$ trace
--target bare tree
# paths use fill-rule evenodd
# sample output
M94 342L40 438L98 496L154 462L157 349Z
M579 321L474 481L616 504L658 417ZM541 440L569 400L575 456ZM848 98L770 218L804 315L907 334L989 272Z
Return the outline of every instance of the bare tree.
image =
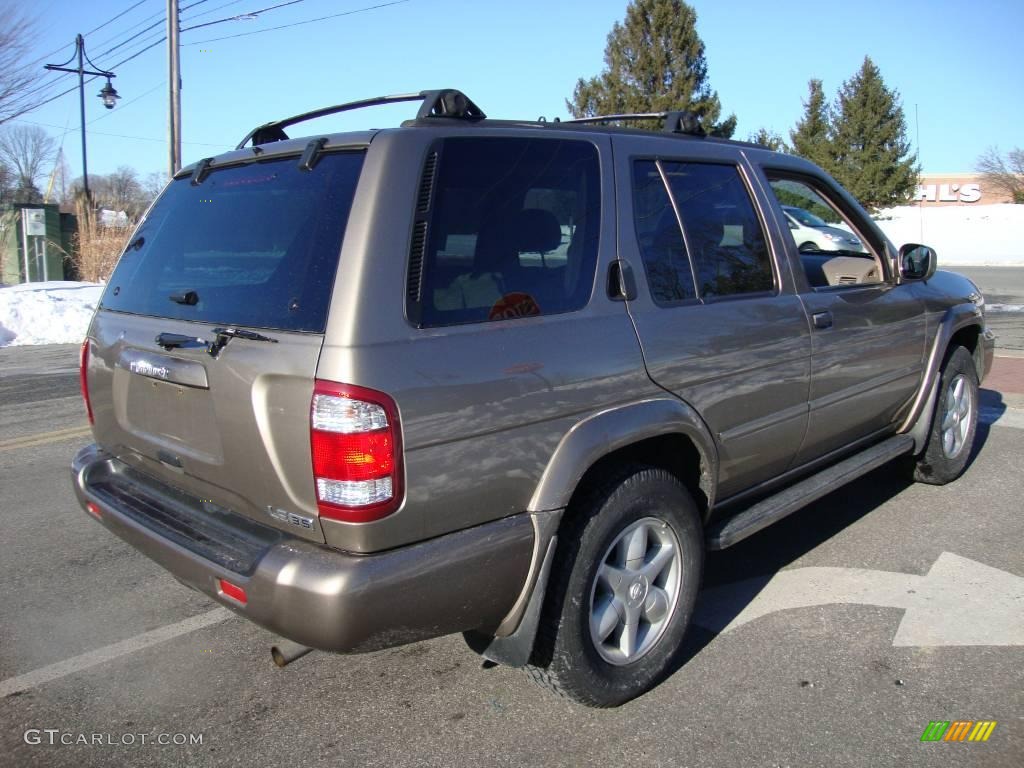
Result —
M983 175L988 184L1009 196L1014 203L1024 204L1024 150L1018 147L1010 151L1005 159L996 147L989 147L978 159L976 167Z
M15 196L18 202L39 202L41 198L38 182L48 166L52 163L55 155L56 141L38 126L24 125L12 125L6 127L0 134L0 161L8 167L15 177Z
M38 36L35 21L24 15L18 4L0 0L0 124L38 106L39 94L34 87L41 81L44 71L40 64L33 65L31 56Z
M147 204L152 202L163 190L168 181L167 173L156 171L147 174L141 181L144 196L148 202Z

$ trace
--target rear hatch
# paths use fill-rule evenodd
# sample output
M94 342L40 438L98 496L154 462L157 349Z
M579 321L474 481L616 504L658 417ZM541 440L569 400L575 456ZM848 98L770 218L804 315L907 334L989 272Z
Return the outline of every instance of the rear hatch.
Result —
M309 415L314 379L344 233L365 152L346 151L324 154L312 170L301 170L295 155L211 170L202 178L174 179L147 215L114 270L90 331L88 383L97 443L124 462L186 492L213 509L226 508L311 540L322 541L311 465Z

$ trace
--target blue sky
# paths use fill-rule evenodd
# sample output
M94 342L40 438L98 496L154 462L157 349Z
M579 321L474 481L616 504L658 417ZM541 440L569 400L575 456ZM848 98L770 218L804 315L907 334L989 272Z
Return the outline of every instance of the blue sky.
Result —
M562 116L577 78L601 71L606 36L614 21L624 18L626 0L518 0L416 0L300 26L224 40L210 40L372 6L389 0L303 0L249 20L232 21L182 33L183 155L186 163L231 147L255 124L329 104L384 94L443 87L461 88L492 117L526 118ZM847 3L752 2L697 0L698 30L704 41L711 84L718 91L725 113L736 112L740 139L762 127L786 135L800 115L809 77L821 78L830 97L857 69L866 53L874 59L887 83L901 93L912 143L916 142L915 108L919 119L921 161L925 172L973 171L977 156L990 144L1005 150L1024 145L1024 95L1018 49L1024 17L1022 0L896 0ZM117 68L114 84L123 97L116 110L106 111L95 96L104 81L86 85L90 172L107 173L124 164L142 173L166 170L166 49L163 43ZM41 17L38 57L60 48L42 61L59 63L71 56L75 33L85 33L133 5L138 0L24 0L22 6ZM86 38L86 50L97 66L111 67L163 32L163 26L103 57L102 52L162 17L165 0L148 0ZM74 176L81 172L77 90L25 116L59 138L68 125L64 146ZM263 8L286 0L181 0L183 27ZM309 132L392 126L411 114L407 104L329 118L308 127ZM54 94L75 84L71 75L53 85Z

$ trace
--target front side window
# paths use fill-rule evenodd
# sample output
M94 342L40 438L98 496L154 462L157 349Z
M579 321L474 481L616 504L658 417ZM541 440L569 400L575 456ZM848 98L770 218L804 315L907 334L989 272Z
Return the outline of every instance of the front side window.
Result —
M600 171L596 147L584 141L498 138L453 138L443 141L429 216L420 285L413 290L409 316L422 327L505 320L580 310L589 299L595 275L600 223Z
M883 280L881 262L870 250L850 222L817 186L801 178L768 172L770 186L784 213L789 231L799 252L802 265L811 287L822 288L849 285L877 284Z

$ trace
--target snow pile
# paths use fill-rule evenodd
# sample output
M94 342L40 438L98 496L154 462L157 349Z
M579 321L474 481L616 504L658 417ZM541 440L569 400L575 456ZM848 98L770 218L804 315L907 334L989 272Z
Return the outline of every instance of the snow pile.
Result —
M1024 266L1024 205L1003 204L981 205L969 205L928 207L904 206L887 210L875 217L877 224L896 246L911 242L929 245L937 251L939 268L946 266Z
M0 288L0 346L64 343L80 343L83 339L104 287L98 284L60 281L49 281L24 284Z

